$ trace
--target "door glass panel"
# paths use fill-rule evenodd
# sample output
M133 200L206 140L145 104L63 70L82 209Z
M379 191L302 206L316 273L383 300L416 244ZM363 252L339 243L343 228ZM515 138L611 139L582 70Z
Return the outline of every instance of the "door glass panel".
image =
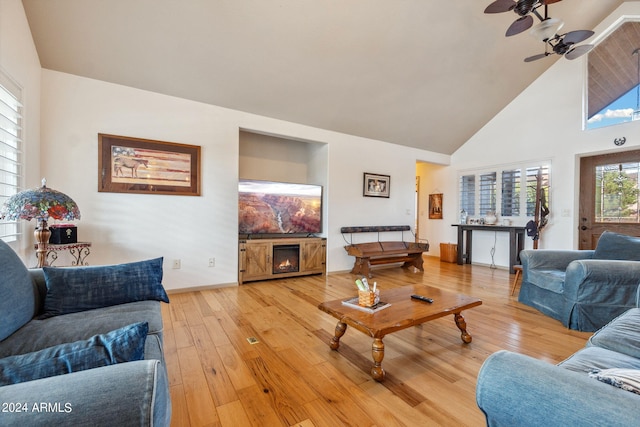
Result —
M640 166L640 162L631 162L596 166L595 171L595 221L607 223L636 223L640 222L638 212L639 202L638 171Z

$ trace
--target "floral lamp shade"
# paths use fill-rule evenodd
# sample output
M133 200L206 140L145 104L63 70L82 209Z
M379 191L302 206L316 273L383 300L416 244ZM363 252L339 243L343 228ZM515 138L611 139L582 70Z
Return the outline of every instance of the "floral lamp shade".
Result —
M0 209L0 219L17 221L21 219L26 220L35 219L39 224L34 232L37 248L38 267L47 266L48 241L51 233L46 224L50 218L57 220L75 220L80 219L80 212L76 203L68 195L46 187L46 182L44 178L40 188L23 191L12 196L6 201Z
M46 181L43 178L42 187L36 189L26 190L12 196L7 200L0 210L0 218L7 220L30 220L35 219L39 222L47 222L50 217L56 220L75 220L80 219L80 212L76 203L67 195L58 191L46 187Z

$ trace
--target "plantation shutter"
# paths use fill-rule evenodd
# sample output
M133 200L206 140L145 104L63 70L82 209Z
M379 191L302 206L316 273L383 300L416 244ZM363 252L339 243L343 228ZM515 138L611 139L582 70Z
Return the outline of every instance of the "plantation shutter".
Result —
M468 175L460 177L460 209L465 211L469 215L475 215L475 175Z
M536 197L537 179L538 173L540 170L541 180L541 189L544 193L545 198L548 203L549 199L549 175L550 171L549 166L540 166L538 167L526 168L526 174L527 198L526 200L527 216L535 217Z
M11 196L15 194L21 189L23 172L22 155L22 118L21 89L0 71L0 206ZM8 242L16 240L18 235L18 225L16 221L0 221L0 238Z
M506 170L502 171L501 211L501 216L520 216L520 183L521 173L520 169L515 169L513 170Z
M492 173L481 174L479 188L480 196L479 207L480 211L479 214L485 216L489 211L496 212L496 172L490 172Z

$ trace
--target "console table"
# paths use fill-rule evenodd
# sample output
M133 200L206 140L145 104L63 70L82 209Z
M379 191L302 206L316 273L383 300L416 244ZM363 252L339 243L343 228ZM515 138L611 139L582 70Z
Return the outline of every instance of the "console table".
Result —
M85 266L89 264L85 261L90 252L91 242L76 242L78 243L54 244L48 244L46 257L48 265L52 266L58 258L58 252L63 252L68 251L72 259L71 266ZM35 245L35 246L37 250L37 245Z
M509 232L509 270L511 274L515 273L514 266L520 264L519 259L519 253L524 247L525 227L520 226L487 225L469 224L452 224L452 226L458 227L457 240L458 249L457 258L457 264L461 265L465 262L470 265L472 261L472 232L475 230L484 231L505 232Z

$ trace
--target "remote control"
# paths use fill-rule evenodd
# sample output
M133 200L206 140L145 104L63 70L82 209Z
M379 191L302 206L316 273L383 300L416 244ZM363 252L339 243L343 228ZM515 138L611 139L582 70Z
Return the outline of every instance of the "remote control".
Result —
M433 303L433 299L419 295L411 295L411 298L414 299L429 303Z

